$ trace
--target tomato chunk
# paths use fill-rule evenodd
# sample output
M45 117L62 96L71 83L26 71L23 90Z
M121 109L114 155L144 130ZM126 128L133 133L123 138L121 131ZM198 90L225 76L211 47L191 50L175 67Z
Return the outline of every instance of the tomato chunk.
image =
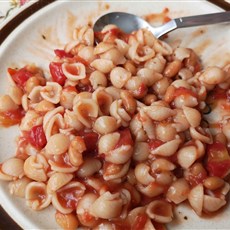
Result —
M53 81L59 83L62 87L65 83L66 79L67 79L62 70L62 63L55 62L51 62L49 66L50 71Z
M42 125L37 125L39 126L34 126L29 133L28 140L30 144L39 149L43 148L43 146L44 148L47 142L46 138Z
M26 82L29 78L33 76L33 74L32 73L28 71L26 67L24 67L18 70L16 69L8 68L8 72L12 78L15 83L20 87L21 87L21 88L25 86Z
M230 172L230 157L228 151L226 147L223 143L217 142L207 146L208 159L207 162L207 169L210 175L213 176L217 176L223 178L227 176Z
M152 140L148 140L150 141L148 142L150 150L153 150L158 147L162 145L163 143L164 145L164 142L160 140L156 139L150 139Z
M74 56L70 53L68 53L64 50L59 49L55 49L54 51L55 55L59 57L60 58L71 58Z
M126 129L119 131L120 135L120 138L115 148L115 149L123 145L129 145L133 146L133 142L130 130L127 127Z
M20 123L22 118L24 117L25 113L25 112L20 106L18 109L4 112L0 113L0 126L8 127L14 125L18 124Z
M97 133L93 132L87 132L82 131L78 132L78 135L82 137L85 143L86 147L87 150L86 150L84 154L90 154L95 155L97 152L97 145L99 137L99 135Z

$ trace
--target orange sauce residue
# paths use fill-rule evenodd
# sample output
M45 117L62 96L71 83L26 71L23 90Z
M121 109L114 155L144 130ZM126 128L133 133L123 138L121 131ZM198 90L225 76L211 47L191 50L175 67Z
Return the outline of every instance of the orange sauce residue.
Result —
M171 20L172 19L168 16L169 10L168 8L165 8L161 11L163 12L158 13L154 13L143 16L144 19L151 24L158 23L163 24Z
M210 46L212 42L211 39L205 39L207 40L203 40L198 46L194 47L194 51L199 55L200 55Z

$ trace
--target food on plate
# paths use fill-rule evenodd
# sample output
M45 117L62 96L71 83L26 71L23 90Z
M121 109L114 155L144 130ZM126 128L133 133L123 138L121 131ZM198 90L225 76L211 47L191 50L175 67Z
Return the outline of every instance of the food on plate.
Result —
M94 229L157 229L172 221L174 217L174 207L187 200L197 215L214 212L226 205L226 196L230 187L226 179L230 171L229 145L230 141L229 124L229 106L230 64L222 68L210 66L203 70L199 58L192 49L183 47L172 47L164 41L157 39L145 28L127 35L114 25L108 25L100 32L94 33L91 27L85 26L74 30L73 39L62 49L55 50L55 58L49 65L49 75L45 76L42 69L30 63L22 68L8 68L11 83L9 94L0 97L0 122L3 127L19 124L20 134L17 140L17 148L14 156L2 162L0 169L0 179L9 181L9 190L12 195L25 198L26 205L34 210L41 210L51 205L56 209L56 221L63 228L88 227Z

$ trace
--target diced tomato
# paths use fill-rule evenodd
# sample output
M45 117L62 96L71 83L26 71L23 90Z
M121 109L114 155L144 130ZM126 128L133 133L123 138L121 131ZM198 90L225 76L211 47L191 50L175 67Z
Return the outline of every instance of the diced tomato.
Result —
M55 62L51 62L49 66L50 71L53 81L59 83L62 87L65 83L66 79L67 79L62 70L62 63Z
M59 57L60 58L71 58L74 56L70 53L68 53L64 50L59 49L55 49L54 51L55 55Z
M26 67L24 67L18 70L16 69L8 68L8 72L12 78L15 83L20 87L22 88L24 87L26 82L29 78L33 76L33 74L32 73L28 71Z
M199 184L203 183L203 181L207 178L207 174L205 170L204 172L200 172L200 173L196 175L190 174L188 177L188 181L191 186L194 187Z
M73 58L74 62L79 62L86 66L90 65L89 64L89 62L88 62L84 59L77 55L76 54Z
M230 170L230 160L226 160L222 162L210 162L207 164L207 168L211 176L216 176L222 178L223 178L229 174Z
M120 135L120 138L116 146L115 145L115 149L123 145L129 145L133 146L133 142L130 130L128 129L130 128L125 128L127 129L121 130L119 131Z
M156 139L151 139L153 140L149 140L149 142L148 142L150 150L153 150L158 147L162 145L163 143L164 145L164 142L160 140Z
M83 139L85 143L87 150L87 152L94 152L97 148L97 144L99 136L97 133L93 132L83 132L85 131L79 133L79 134Z
M144 229L144 227L148 219L148 218L147 214L144 213L142 214L137 215L132 226L132 230L140 230Z
M0 113L0 126L8 127L14 125L18 124L20 123L22 118L24 117L25 113L25 112L20 106L18 109L14 110L12 110Z
M217 142L214 143L208 146L207 149L208 156L207 163L207 169L210 175L213 176L217 176L223 178L229 174L230 170L230 157L228 151L226 147L223 143Z
M46 138L42 125L37 125L39 126L34 126L29 133L28 138L29 143L35 147L39 149L41 149L45 146L47 142Z

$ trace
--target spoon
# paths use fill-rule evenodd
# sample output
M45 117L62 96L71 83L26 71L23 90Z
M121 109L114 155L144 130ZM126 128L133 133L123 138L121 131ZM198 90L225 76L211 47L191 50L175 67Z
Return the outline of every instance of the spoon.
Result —
M130 33L137 30L142 28L146 28L151 31L156 38L160 38L163 35L178 28L180 28L196 26L212 24L224 22L230 22L230 11L225 12L200 15L184 17L173 19L159 27L153 27L147 22L143 19L135 15L129 13L121 12L112 12L104 15L99 18L95 23L93 29L96 33L102 30L105 25L112 24L117 25L120 29L127 33Z

